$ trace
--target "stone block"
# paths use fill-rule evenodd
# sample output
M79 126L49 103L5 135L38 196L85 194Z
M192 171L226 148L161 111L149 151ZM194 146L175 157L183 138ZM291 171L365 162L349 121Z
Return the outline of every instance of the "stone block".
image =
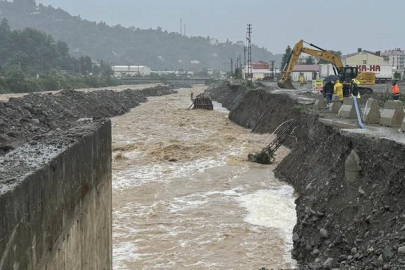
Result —
M332 100L332 104L329 108L329 111L332 113L338 114L341 107L342 107L342 103L340 101L339 97L337 95L333 95Z
M318 96L318 98L315 103L316 107L321 108L327 108L327 105L324 97L322 94Z
M378 101L374 99L370 98L367 102L364 111L362 118L362 119L364 123L373 124L379 124L380 122L381 114L379 108Z
M404 132L405 132L405 117L404 119L401 126L401 131Z
M355 119L357 118L355 109L354 102L353 98L347 97L345 97L344 100L343 104L340 109L338 113L339 116L345 118L351 119Z
M356 182L358 179L360 175L360 171L362 170L360 163L360 159L357 153L353 150L352 150L345 162L345 180L350 183Z
M384 106L384 107L383 111L381 115L380 124L384 126L395 127L399 127L401 126L404 119L405 114L403 108L403 103L400 101L387 101Z

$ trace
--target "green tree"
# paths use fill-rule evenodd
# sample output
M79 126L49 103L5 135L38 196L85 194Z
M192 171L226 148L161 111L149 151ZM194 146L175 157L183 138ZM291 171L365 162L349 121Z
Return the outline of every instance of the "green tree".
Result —
M305 63L305 64L310 65L311 65L315 64L315 60L314 57L310 56L306 58Z
M111 65L109 63L102 61L101 60L100 66L101 76L106 77L112 77L114 75L114 71L112 69Z
M82 75L87 75L91 73L92 73L93 68L92 59L88 56L84 56L86 57L80 57L79 59L80 67L80 71Z
M402 75L398 72L395 72L394 75L394 79L396 80L400 80L401 76Z
M20 93L27 92L27 87L24 74L21 70L17 69L14 69L10 71L6 74L5 82L6 80L7 85L11 92Z
M5 17L4 20L3 18L0 24L0 29L4 31L10 31L10 26L8 21Z
M236 68L234 72L234 77L237 79L241 79L242 77L242 73L241 69L237 68Z
M282 57L281 66L281 70L284 70L285 66L287 65L290 58L290 56L292 52L292 50L290 46L288 45L283 56Z

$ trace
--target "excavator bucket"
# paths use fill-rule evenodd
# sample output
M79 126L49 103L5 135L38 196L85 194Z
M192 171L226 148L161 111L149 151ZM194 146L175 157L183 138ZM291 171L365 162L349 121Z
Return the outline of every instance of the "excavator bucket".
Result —
M279 88L286 89L296 89L293 85L290 78L287 79L283 81L284 80L279 80L277 85L278 85Z

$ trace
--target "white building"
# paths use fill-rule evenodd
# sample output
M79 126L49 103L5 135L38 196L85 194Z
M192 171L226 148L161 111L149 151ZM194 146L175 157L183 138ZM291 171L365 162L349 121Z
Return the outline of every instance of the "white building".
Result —
M359 47L358 52L347 55L344 58L344 64L349 66L353 66L358 68L359 72L371 72L375 73L376 77L376 81L384 81L391 80L393 75L393 67L388 60L388 56L384 56L383 53L378 52L374 52L363 50ZM395 58L391 58L392 62Z
M129 66L112 66L113 72L114 70L114 75L115 77L132 76L147 76L151 74L151 70L149 67L143 66L133 66L127 65Z
M401 78L404 78L405 66L405 53L402 49L396 48L396 49L383 52L380 54L388 60L389 64L392 68L393 73L397 72L401 74Z
M320 66L318 65L307 65L299 64L301 65L296 65L293 69L293 70L291 74L291 80L294 81L298 81L300 75L303 75L306 81L311 81L315 79L319 78L320 68Z

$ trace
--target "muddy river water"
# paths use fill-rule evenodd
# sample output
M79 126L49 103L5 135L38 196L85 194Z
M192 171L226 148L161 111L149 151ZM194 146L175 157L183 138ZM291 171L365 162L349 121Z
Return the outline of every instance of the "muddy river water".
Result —
M135 108L129 113L113 119L113 243L114 269L258 269L262 267L269 269L290 269L295 266L290 254L292 246L292 230L296 221L293 188L277 180L272 172L277 164L289 152L284 148L280 148L275 165L267 166L246 162L247 155L260 149L271 141L271 135L253 134L229 121L227 111L215 103L215 111L187 110L190 104L190 93L198 94L204 90L203 86L192 89L180 89L178 94L149 98L149 102Z

